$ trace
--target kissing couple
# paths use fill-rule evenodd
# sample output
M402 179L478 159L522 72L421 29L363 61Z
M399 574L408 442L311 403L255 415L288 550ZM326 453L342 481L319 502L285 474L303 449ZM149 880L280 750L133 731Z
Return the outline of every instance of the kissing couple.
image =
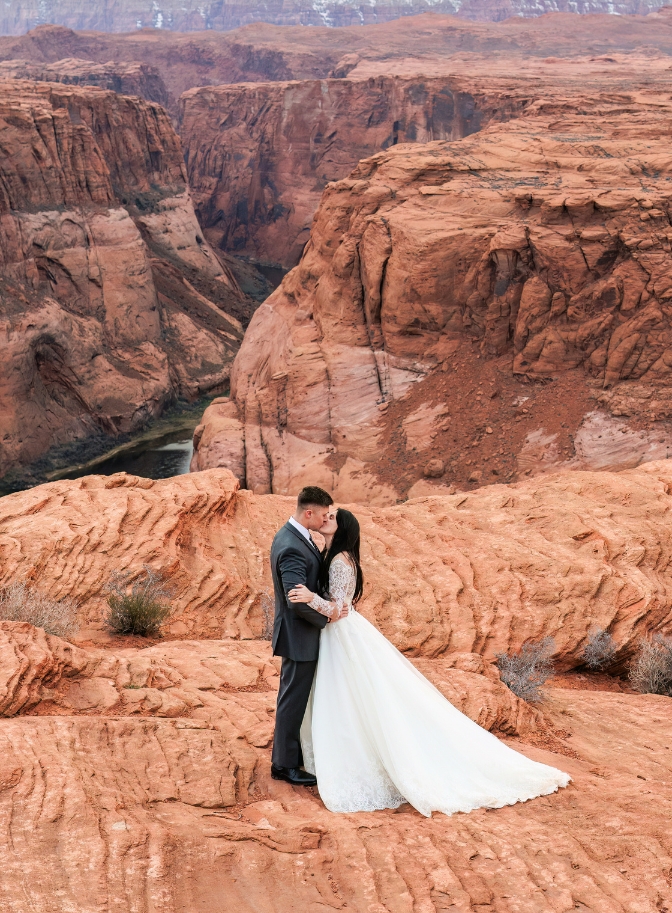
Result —
M551 793L570 782L569 775L519 754L456 709L355 607L363 592L359 522L349 510L334 507L330 494L313 485L300 491L295 513L276 534L270 552L275 599L272 651L282 659L272 758L272 777L299 786L319 786L320 797L331 812L352 812L396 808L407 801L422 814L466 812L482 807L497 808ZM319 532L326 542L322 553L311 538L311 531Z

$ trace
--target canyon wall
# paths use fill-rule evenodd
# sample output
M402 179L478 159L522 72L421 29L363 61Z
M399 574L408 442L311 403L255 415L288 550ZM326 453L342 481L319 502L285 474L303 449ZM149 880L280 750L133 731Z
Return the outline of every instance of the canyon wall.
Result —
M98 89L9 80L3 83L0 112L4 154L0 163L0 313L4 355L0 369L0 412L4 437L0 445L0 476L33 462L53 448L95 434L133 432L177 397L192 398L224 385L243 332L237 316L249 315L251 307L202 237L189 195L179 141L164 110L157 105Z
M129 32L138 29L172 30L182 32L212 30L228 30L259 21L283 25L340 27L365 25L430 12L454 15L469 19L498 21L513 16L536 16L557 12L628 15L649 13L663 6L661 0L539 0L488 0L484 3L477 0L369 0L365 4L344 0L275 0L271 3L249 4L238 2L196 2L192 0L126 0L115 3L87 4L80 0L8 0L0 16L0 34L19 35L42 24L51 23L77 29L110 32Z
M459 142L393 147L361 163L348 179L327 185L303 259L254 317L233 368L231 402L212 404L195 436L194 470L226 464L254 491L293 492L308 482L323 485L341 499L389 503L408 493L423 474L465 487L535 469L624 466L669 454L672 399L670 381L672 331L668 302L672 280L667 111L670 97L648 90L629 95L597 97L583 112L579 99L548 105L543 99L527 107L525 118L489 128Z
M434 79L374 77L359 81L343 79L235 85L193 89L181 96L179 122L190 186L199 220L212 244L221 249L239 252L255 259L290 267L296 265L309 236L311 223L325 185L350 173L359 160L396 144L458 138L474 133L491 120L506 120L523 110L529 99L520 94L514 98L508 89L469 92L471 81L447 78Z

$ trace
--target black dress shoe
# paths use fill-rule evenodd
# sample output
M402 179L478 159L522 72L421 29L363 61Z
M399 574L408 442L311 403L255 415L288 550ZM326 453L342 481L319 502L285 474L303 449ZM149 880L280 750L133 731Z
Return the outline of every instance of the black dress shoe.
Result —
M271 767L271 775L273 779L286 781L295 786L317 786L317 780L315 776L300 768L286 768L273 765Z

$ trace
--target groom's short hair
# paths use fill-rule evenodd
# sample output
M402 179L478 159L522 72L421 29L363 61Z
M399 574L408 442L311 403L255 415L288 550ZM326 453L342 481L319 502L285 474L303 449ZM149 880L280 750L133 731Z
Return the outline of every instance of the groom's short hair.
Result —
M311 506L328 507L333 504L333 500L330 494L324 490L316 486L306 486L299 493L297 501L297 505L298 509L305 509Z

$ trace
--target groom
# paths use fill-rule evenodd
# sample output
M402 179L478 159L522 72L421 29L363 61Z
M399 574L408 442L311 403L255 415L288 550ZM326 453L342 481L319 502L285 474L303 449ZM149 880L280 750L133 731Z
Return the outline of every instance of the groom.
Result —
M310 486L302 489L298 496L296 512L276 534L271 549L271 564L275 596L275 613L272 644L274 654L282 657L282 663L276 715L271 774L274 779L284 780L295 785L316 786L316 778L302 769L303 761L299 734L311 689L317 663L321 630L330 620L304 603L290 603L286 596L296 584L302 584L315 593L323 557L309 534L323 526L333 502L331 496L319 487Z

